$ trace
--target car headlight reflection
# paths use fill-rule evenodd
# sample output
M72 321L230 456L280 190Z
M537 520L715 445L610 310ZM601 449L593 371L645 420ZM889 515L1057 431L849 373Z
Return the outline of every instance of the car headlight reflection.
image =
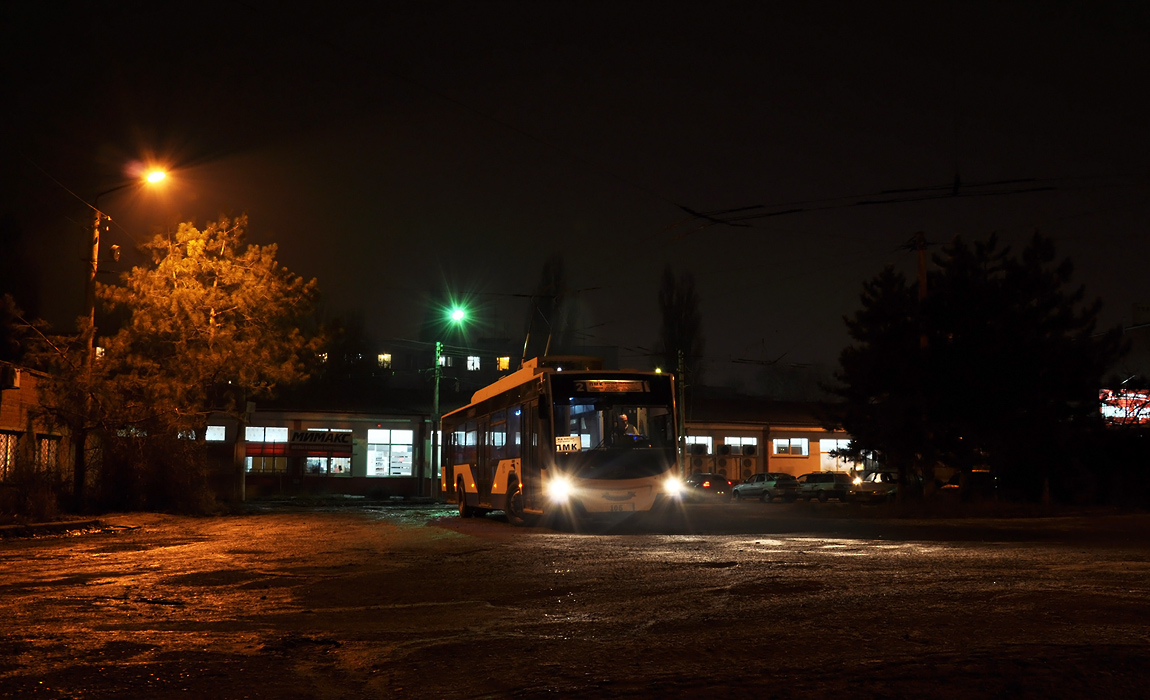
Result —
M567 503L570 499L573 488L572 484L568 478L560 477L549 481L546 488L547 495L550 500L558 504Z

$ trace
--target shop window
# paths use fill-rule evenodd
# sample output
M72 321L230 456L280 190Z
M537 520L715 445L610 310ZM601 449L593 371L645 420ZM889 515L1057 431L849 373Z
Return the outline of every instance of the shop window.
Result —
M414 431L409 429L368 429L367 463L367 477L413 476Z
M286 473L287 469L287 460L286 456L276 456L247 456L245 459L245 467L247 472L252 473Z
M244 428L247 454L245 462L246 471L252 473L287 473L287 452L289 437L288 427L281 427L248 426Z
M306 457L305 472L309 475L327 475L350 476L351 472L351 461L350 457Z

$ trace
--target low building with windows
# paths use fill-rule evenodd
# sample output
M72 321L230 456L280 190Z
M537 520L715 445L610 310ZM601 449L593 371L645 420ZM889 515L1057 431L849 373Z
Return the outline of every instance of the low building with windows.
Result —
M347 411L317 411L269 408L254 411L243 424L230 417L217 417L208 428L207 437L216 467L215 472L225 477L217 480L216 493L226 498L229 492L238 500L278 496L339 494L376 497L429 495L428 485L433 479L420 471L426 463L429 417L423 413L407 414Z
M39 400L38 385L47 376L40 372L8 363L0 363L0 493L34 477L54 483L70 480L71 448L67 432L60 426L50 424L36 415Z
M818 471L853 471L857 465L835 455L834 451L846 448L850 438L843 430L829 430L819 421L817 403L776 401L754 397L705 395L692 398L686 407L687 468L692 472L709 472L721 474L737 483L759 472L782 472L797 476Z

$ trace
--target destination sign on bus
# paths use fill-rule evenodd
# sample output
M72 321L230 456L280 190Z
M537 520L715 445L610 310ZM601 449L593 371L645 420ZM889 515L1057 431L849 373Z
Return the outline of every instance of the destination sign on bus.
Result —
M575 380L574 385L575 391L587 393L645 393L650 391L648 381L639 380L597 379L599 380Z
M581 436L556 436L556 453L564 453L579 452L581 449Z

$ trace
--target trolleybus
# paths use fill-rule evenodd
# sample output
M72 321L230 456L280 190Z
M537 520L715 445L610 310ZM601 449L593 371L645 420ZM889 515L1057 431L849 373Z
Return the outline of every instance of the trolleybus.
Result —
M559 513L581 516L600 513L632 513L652 510L666 501L681 498L682 484L679 478L673 378L668 374L623 370L603 370L597 358L551 356L526 361L518 371L475 393L469 405L442 416L444 442L441 481L442 494L457 502L461 518L502 509L511 523L521 523L525 517Z

